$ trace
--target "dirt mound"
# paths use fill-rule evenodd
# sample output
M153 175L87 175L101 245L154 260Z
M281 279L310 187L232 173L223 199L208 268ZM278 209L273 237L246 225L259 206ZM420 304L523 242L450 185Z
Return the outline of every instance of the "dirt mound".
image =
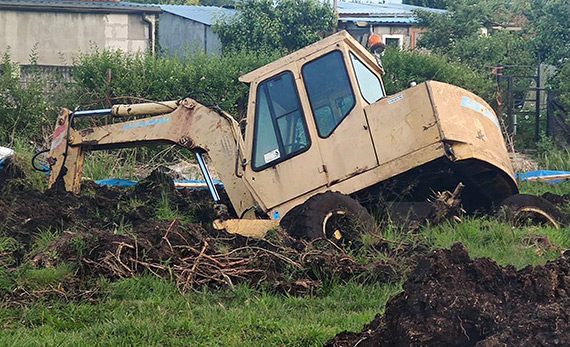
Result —
M513 266L501 267L488 258L471 260L464 246L457 244L450 250L439 250L421 258L405 283L403 292L393 297L387 302L385 315L379 315L359 333L344 332L327 342L327 346L382 346L524 346L549 345L570 345L570 252L566 252L562 257L543 266L527 267L517 272Z
M99 187L91 182L83 182L81 196L68 193L59 188L43 192L27 190L6 180L0 189L10 193L0 195L0 236L11 240L12 249L0 253L0 262L10 271L17 272L22 265L37 269L54 268L62 264L74 263L74 277L72 287L66 289L67 283L62 281L61 286L71 298L75 288L101 276L112 279L124 278L147 273L174 280L183 291L197 286L233 286L239 283L247 283L253 286L259 285L294 294L311 292L329 278L363 281L398 281L408 263L393 260L403 254L412 254L424 248L378 243L373 250L385 254L382 261L358 262L325 238L309 242L292 238L281 230L273 231L263 240L251 239L215 230L210 226L217 217L208 191L175 190L171 178L158 170L132 188ZM20 288L19 291L8 293L0 291L0 296L9 297L33 294L29 288ZM51 240L46 246L44 239Z

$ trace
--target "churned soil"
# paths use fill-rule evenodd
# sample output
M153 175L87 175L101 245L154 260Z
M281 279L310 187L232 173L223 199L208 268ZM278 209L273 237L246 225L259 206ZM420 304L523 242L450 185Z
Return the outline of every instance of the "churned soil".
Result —
M403 292L391 298L387 303L385 313L376 317L358 333L343 332L327 342L326 346L506 346L570 345L570 252L566 252L561 257L542 266L528 267L518 271L512 266L501 267L488 258L471 259L462 244L456 244L449 250L438 250L420 258L404 285Z
M271 232L263 239L252 239L213 229L212 223L218 216L212 205L208 191L175 189L171 178L163 172L157 171L131 188L100 187L91 182L83 182L81 195L66 192L59 186L44 192L26 189L16 177L4 177L0 182L0 234L12 240L10 249L0 253L0 264L11 271L24 264L37 268L53 267L63 263L73 263L75 270L72 283L76 286L78 281L84 284L101 276L114 280L146 273L170 279L176 282L182 291L199 286L219 286L231 287L242 282L254 286L261 285L291 294L311 293L328 278L362 281L398 281L406 264L396 258L421 251L424 248L402 246L394 247L380 242L377 246L387 256L381 261L365 263L359 262L326 239L308 241L294 239L280 229ZM47 245L37 246L46 235L55 238ZM0 296L13 298L14 293L0 292ZM70 297L74 288L65 288Z

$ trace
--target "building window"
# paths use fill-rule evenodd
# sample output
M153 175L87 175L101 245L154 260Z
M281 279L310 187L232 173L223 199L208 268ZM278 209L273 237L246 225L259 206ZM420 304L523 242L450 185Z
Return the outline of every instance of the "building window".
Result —
M397 45L400 49L403 48L403 35L399 34L394 34L388 35L390 34L384 34L383 36L382 34L382 39L386 46L393 45Z
M257 107L256 112L253 157L253 169L257 171L276 164L306 150L310 146L307 128L300 104L298 95L291 72L284 72L260 83L257 92Z

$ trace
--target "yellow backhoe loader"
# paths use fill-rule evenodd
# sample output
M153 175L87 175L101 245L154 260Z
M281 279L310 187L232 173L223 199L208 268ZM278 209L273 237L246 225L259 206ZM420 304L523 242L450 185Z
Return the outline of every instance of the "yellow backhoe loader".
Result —
M347 33L342 31L243 76L239 79L250 87L245 137L232 116L215 107L207 107L190 98L174 101L114 106L110 109L78 111L62 110L58 118L48 159L51 171L50 186L61 180L67 190L79 194L85 154L89 151L160 144L176 144L194 152L214 201L219 204L220 199L203 156L207 154L220 177L236 214L234 219L217 221L217 227L248 236L261 236L269 229L281 223L298 236L311 238L327 236L341 242L351 236L336 224L343 220L369 228L371 221L370 213L361 205L378 199L412 205L424 203L435 192L456 192L447 196L455 202L460 189L463 208L469 213L486 209L519 192L498 121L490 106L477 95L455 86L430 80L388 97L382 82L383 69L378 60ZM101 115L150 117L86 129L74 129L74 118Z

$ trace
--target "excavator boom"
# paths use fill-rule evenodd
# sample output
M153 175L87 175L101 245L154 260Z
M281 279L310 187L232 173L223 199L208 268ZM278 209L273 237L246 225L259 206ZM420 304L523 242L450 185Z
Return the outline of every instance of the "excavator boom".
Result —
M80 191L85 155L87 151L165 144L175 144L188 149L195 153L208 185L215 201L220 202L202 156L206 152L214 163L237 214L241 215L257 203L242 180L239 163L244 159L240 150L243 146L243 141L236 121L225 112L207 107L188 97L178 102L174 101L131 105L115 105L112 109L74 112L63 109L58 118L48 160L51 169L50 188L58 181L63 180L66 190L76 193ZM103 114L117 116L130 116L151 115L155 116L125 122L78 130L73 128L73 118Z

